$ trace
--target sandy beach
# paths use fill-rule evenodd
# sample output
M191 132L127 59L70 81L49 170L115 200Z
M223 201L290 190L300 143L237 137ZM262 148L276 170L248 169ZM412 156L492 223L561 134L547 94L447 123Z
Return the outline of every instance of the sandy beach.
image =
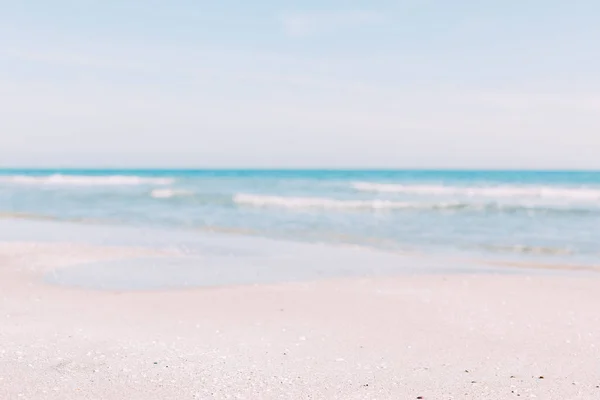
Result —
M496 399L527 398L554 399L590 399L600 397L600 313L596 310L600 301L599 280L592 274L539 275L461 274L409 274L387 277L332 279L289 283L146 291L103 291L51 285L40 278L53 269L93 261L156 255L161 252L137 248L88 246L80 244L3 242L0 246L0 393L2 399L364 399Z

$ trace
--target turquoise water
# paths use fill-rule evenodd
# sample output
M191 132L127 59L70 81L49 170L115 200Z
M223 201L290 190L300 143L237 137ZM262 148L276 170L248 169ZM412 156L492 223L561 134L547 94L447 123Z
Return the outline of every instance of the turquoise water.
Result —
M54 219L92 223L220 232L238 235L262 236L295 241L359 245L394 251L445 254L460 254L531 261L541 260L580 263L595 263L600 255L600 172L448 171L349 171L153 170L0 170L0 212L4 218Z

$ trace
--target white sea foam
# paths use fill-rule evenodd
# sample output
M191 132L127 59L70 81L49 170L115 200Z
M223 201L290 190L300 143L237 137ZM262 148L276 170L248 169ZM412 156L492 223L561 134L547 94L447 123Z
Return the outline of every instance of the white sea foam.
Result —
M376 199L368 200L342 200L329 198L307 197L289 197L262 195L246 194L241 193L234 195L233 201L238 204L259 207L275 207L295 209L338 209L342 210L346 209L382 210L397 210L406 209L419 210L457 210L469 208L476 209L485 209L490 205L485 203L473 204L458 202L439 202L435 203L415 202L405 202Z
M333 209L384 209L405 208L410 207L410 204L384 200L340 200L327 198L307 197L288 197L245 194L236 194L233 199L235 203L260 207L275 207L305 209L310 208Z
M185 190L173 189L155 189L150 192L151 197L159 199L165 199L169 198L178 197L189 196L193 194L193 192Z
M356 182L351 185L355 190L367 192L382 193L391 193L421 195L446 195L476 197L517 198L542 198L562 200L595 201L600 201L600 188L590 188L535 186L486 186L470 187L439 185L413 185L393 184L362 182Z
M173 183L174 180L170 178L156 178L135 176L117 175L98 176L88 175L73 175L53 174L55 175L39 176L16 175L8 176L0 176L0 183L4 183L30 185L51 185L94 186L116 186L139 185L167 185Z
M505 212L546 212L572 213L591 212L591 209L570 206L528 203L524 202L509 204L505 204L494 201L462 201L434 202L416 201L408 202L377 199L367 200L342 200L330 198L308 197L288 197L239 193L233 197L233 201L237 204L258 207L274 207L292 209L316 209L361 210L373 211L378 210L427 210L450 211L465 211L484 212L488 211Z

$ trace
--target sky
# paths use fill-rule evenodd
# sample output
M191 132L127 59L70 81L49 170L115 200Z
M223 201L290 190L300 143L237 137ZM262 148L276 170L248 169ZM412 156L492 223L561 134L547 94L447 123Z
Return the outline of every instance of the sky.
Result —
M457 0L285 1L121 0L0 0L0 167L126 167L379 168L600 169L600 2L593 0L507 0L503 1Z

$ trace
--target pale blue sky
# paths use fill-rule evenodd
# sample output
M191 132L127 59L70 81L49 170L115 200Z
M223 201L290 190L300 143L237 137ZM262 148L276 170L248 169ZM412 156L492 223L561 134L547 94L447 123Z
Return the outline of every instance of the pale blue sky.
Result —
M600 2L595 0L447 1L443 0L349 1L300 1L102 0L0 1L0 165L63 166L325 167L574 168L600 168Z

